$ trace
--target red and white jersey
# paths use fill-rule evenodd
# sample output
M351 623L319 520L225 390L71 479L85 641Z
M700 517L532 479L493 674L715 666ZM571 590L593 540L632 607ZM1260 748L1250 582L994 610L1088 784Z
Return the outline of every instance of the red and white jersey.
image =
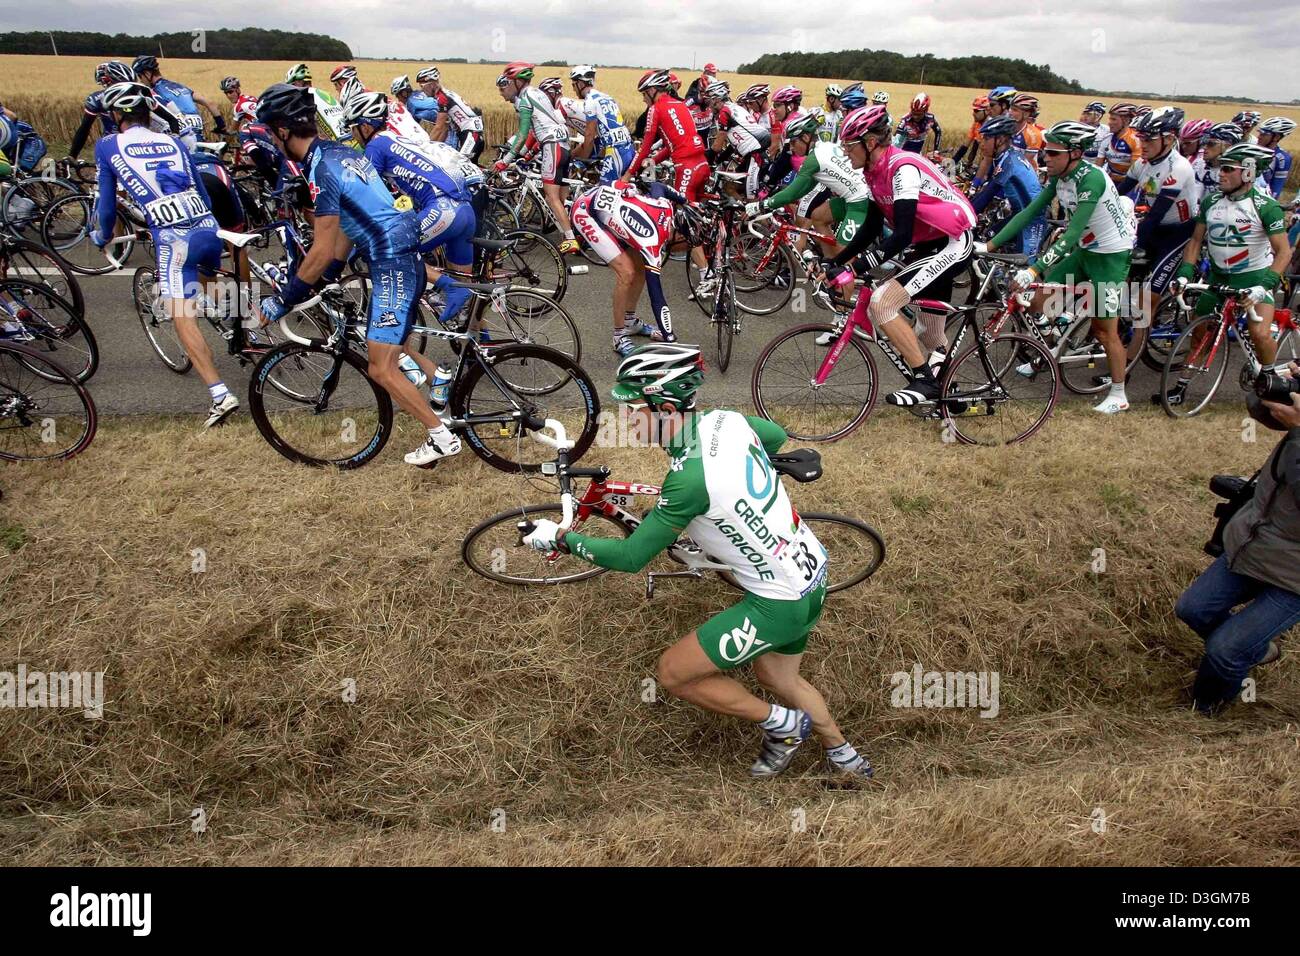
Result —
M389 107L388 118L385 128L391 131L397 136L423 144L430 141L428 134L421 125L404 105L394 97L389 99Z
M656 139L663 137L675 161L704 155L705 149L704 141L699 134L689 107L682 101L676 100L666 94L660 94L647 114L644 136L637 153L626 174L628 178L634 177L654 146Z
M759 124L752 113L746 109L728 101L721 106L717 114L716 121L718 129L724 133L730 145L739 155L744 156L756 150L765 149L771 142L771 131Z
M1175 148L1171 148L1164 158L1149 162L1144 159L1135 159L1128 172L1127 176L1137 180L1139 193L1148 205L1154 204L1159 197L1167 197L1171 202L1159 225L1177 225L1190 222L1198 212L1199 185L1191 162Z
M898 199L915 199L918 205L913 235L914 243L961 235L975 225L977 217L968 199L950 183L946 176L932 163L920 154L906 151L891 145L866 174L873 201L879 206L889 223L894 225L893 206Z
M629 184L619 187L615 183L589 189L574 201L572 220L590 244L597 245L602 237L595 233L588 235L588 219L592 219L614 237L623 248L640 253L648 265L658 267L662 261L667 244L673 235L673 203L667 198L658 199L645 195Z
M587 116L585 106L582 101L568 97L560 97L558 105L565 121L571 131L581 140L585 134Z

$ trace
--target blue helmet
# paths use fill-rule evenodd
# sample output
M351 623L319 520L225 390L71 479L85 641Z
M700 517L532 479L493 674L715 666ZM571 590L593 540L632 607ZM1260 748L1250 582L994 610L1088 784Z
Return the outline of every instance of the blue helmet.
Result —
M1017 122L1008 115L1004 114L999 116L987 119L979 128L979 136L986 137L1013 136L1017 130Z
M867 101L867 97L860 84L854 84L844 90L839 99L842 108L847 112L865 105Z
M990 102L997 102L1005 105L1009 105L1011 101L1019 93L1015 87L1007 85L1002 85L994 88L989 91L988 96Z

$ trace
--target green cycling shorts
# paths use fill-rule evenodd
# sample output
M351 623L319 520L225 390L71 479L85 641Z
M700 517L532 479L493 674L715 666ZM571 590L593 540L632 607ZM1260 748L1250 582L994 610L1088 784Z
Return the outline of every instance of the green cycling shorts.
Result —
M1260 286L1271 291L1269 296L1258 303L1264 305L1274 305L1272 290L1277 281L1277 275L1269 268L1238 273L1225 273L1211 267L1206 284L1224 286L1235 289L1245 289L1255 286ZM1207 289L1199 294L1195 304L1194 311L1197 316L1205 316L1219 310L1223 304L1223 296Z
M730 670L770 651L789 655L803 653L808 637L822 615L826 592L825 580L819 586L803 598L795 600L779 600L761 597L747 592L739 602L714 616L697 628L697 637L705 653L720 670Z
M829 202L830 209L833 220L836 224L835 240L841 246L846 246L864 224L870 204L869 200L850 204L838 197L832 197Z
M1092 284L1094 318L1117 318L1124 300L1124 287L1128 277L1131 252L1099 253L1076 248L1043 276L1043 281L1049 283L1061 283L1072 282L1075 286L1086 280Z

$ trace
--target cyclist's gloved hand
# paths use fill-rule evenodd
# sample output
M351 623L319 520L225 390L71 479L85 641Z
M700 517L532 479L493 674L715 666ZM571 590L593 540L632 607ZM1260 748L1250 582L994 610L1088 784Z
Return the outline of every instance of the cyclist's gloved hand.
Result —
M859 276L863 276L878 267L884 260L884 256L876 249L869 249L854 260L852 264L853 271Z
M262 298L258 308L267 324L273 323L284 317L289 311L289 307L278 294Z
M1185 291L1189 281L1187 277L1179 275L1175 277L1170 283L1167 290L1169 295L1175 298L1181 297Z
M1268 303L1272 303L1272 294L1270 290L1261 285L1257 285L1248 288L1243 291L1244 298L1251 304ZM1259 321L1258 316L1252 316L1252 319Z
M974 252L981 255L986 254L990 251L987 242L976 241L973 246Z
M505 171L510 165L506 160L499 160L494 163L493 168L494 171L499 173Z
M537 551L547 553L557 550L556 538L562 530L559 524L549 519L538 519L535 523L533 530L523 538L523 543Z
M220 135L226 132L226 123L224 115L218 114L214 120L214 128L216 133Z
M1025 289L1027 286L1036 281L1037 275L1032 268L1025 268L1017 271L1013 276L1011 280L1012 288L1017 291Z
M747 218L752 218L758 216L764 212L762 201L754 201L746 204L744 208L744 213Z

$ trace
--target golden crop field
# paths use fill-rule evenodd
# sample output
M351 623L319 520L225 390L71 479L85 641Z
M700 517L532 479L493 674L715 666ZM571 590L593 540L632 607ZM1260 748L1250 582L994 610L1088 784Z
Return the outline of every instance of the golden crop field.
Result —
M93 70L99 58L64 56L0 55L0 101L29 121L53 142L68 142L81 117L81 102L94 87ZM363 83L382 90L399 74L413 75L426 66L438 64L446 85L483 110L493 142L513 121L513 112L500 98L493 83L501 67L488 64L443 64L409 61L359 60L357 64ZM281 81L290 61L245 61L206 59L171 59L162 61L164 74L224 104L218 83L227 74L240 76L245 93L255 95L271 83ZM934 112L955 143L968 129L971 119L969 108L972 98L987 91L973 88L929 87ZM599 87L619 100L630 123L643 109L636 85L641 69L606 69L599 72ZM805 92L805 105L821 104L824 87L829 81L844 84L861 78L836 77L826 78L757 76L722 73L735 90L754 82L799 85ZM1041 121L1045 126L1057 120L1077 117L1082 106L1094 97L1043 93ZM1241 108L1240 104L1176 102L1191 116L1226 121ZM869 90L885 89L891 94L893 110L904 109L918 88L910 85L876 83L868 79L863 81ZM328 75L335 63L313 62L309 63L319 84L328 87ZM558 74L567 80L567 67L538 67L538 78ZM679 68L684 88L696 74ZM1278 106L1275 112L1284 114L1287 108Z

